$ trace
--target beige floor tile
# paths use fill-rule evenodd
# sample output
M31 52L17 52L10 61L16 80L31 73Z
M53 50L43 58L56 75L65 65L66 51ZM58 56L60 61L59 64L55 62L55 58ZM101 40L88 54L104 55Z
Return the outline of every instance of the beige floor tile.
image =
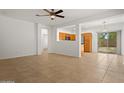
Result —
M0 81L5 80L10 80L14 81L18 83L82 83L91 83L110 82L124 82L123 76L124 77L123 72L124 74L123 56L116 55L112 54L94 53L83 53L81 58L79 58L67 56L55 54L48 54L46 50L42 55L36 56L28 56L15 58L3 60L0 60Z
M111 71L118 73L120 73L124 74L124 57L120 56L115 56L112 61L112 62L109 67L108 70Z
M124 83L124 74L117 73L109 71L108 71L106 75L105 76L104 80L102 81L105 83Z

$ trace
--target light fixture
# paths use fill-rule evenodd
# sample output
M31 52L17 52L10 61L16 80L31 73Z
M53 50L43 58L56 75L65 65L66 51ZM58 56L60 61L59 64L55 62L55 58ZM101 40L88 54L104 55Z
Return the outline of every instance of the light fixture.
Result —
M103 32L107 32L106 23L104 20L103 25Z
M104 20L103 25L103 29L104 39L108 40L109 36L109 33L107 32L106 23Z
M55 17L55 15L51 15L51 18L54 19Z

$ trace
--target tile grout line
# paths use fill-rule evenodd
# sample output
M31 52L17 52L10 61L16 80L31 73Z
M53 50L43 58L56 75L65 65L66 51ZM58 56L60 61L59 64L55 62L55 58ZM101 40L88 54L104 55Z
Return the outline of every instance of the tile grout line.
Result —
M106 75L109 70L110 64L111 66L112 60L109 64L105 73L102 80L101 79L101 83L105 83L103 82Z

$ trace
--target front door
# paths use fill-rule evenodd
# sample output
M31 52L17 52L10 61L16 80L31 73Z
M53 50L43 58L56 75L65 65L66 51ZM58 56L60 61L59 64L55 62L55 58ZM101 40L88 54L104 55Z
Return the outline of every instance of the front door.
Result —
M92 52L92 33L84 33L84 52Z

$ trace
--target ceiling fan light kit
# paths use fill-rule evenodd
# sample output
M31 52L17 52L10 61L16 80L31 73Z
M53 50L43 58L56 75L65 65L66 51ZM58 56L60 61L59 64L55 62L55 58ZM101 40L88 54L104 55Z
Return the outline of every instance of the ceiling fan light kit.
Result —
M63 18L65 17L61 15L57 15L63 12L63 10L59 10L55 12L54 9L49 10L47 9L43 9L44 11L48 13L49 14L43 15L36 14L38 15L35 15L39 17L44 16L50 16L51 20L54 20L56 17Z

